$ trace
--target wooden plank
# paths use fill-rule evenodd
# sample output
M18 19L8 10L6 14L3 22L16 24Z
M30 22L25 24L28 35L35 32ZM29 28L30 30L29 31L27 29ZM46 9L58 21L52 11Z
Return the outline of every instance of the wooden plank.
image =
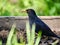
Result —
M6 27L4 26L11 27L14 22L16 22L17 26L18 29L23 28L25 29L25 24L28 19L28 16L12 16L14 17L10 16L12 17L7 16L7 17L2 16L1 18L0 16L0 26L2 26ZM53 31L60 31L60 16L37 16L44 21L51 29ZM2 23L2 24L1 25L1 23Z

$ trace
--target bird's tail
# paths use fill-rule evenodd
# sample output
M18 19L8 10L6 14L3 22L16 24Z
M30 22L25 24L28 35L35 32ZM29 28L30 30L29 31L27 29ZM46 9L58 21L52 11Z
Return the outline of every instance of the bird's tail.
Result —
M60 36L59 36L54 33L53 32L52 36L60 39Z
M59 36L55 34L54 37L59 38L60 40L60 36Z
M58 36L56 37L60 39L60 37Z

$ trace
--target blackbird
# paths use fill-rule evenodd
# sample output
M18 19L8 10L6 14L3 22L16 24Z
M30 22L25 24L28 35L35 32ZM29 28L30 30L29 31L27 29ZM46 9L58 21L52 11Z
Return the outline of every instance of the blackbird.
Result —
M60 39L60 37L58 36L53 32L52 31L47 24L46 24L39 18L37 16L34 10L32 9L28 9L24 11L27 12L29 19L30 28L32 28L32 26L35 22L36 27L35 28L35 32L38 33L40 31L42 31L42 35L48 36L55 37Z

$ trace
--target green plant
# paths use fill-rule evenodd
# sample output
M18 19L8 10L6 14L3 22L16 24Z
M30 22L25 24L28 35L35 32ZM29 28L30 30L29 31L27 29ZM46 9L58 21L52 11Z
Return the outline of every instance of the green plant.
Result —
M26 16L26 14L24 14L20 13L20 10L28 8L31 8L35 9L35 10L39 16L59 16L60 14L60 0L24 0L26 1L22 0L8 0L10 1L6 0L0 0L0 16Z
M10 32L8 36L6 45L13 45L11 43L13 35L14 34L16 25L14 24L13 24Z
M15 30L16 24L13 24L10 32L8 36L6 45L38 45L40 41L42 33L42 31L40 31L37 35L36 37L35 34L35 24L33 24L31 31L30 28L29 23L26 23L26 33L27 39L27 43L24 42L22 36L20 36L20 41L22 42L18 43L17 41L16 30L16 28ZM58 42L58 40L56 40L56 41L52 43L52 45L56 45ZM2 45L2 41L0 39L0 45Z
M51 44L54 45L58 45L56 44L60 41L58 40L55 41Z
M41 38L42 31L41 31L38 33L37 38L35 37L35 24L33 24L32 29L31 31L29 26L29 23L27 23L27 25L26 25L27 41L28 42L27 45L38 45L40 41ZM35 40L37 40L35 41ZM36 39L35 38L36 38ZM34 43L35 42L35 43Z
M31 31L28 23L26 24L26 28L27 40L28 43L26 45L34 45L34 43L35 42L37 43L35 45L39 45L38 44L41 38L41 33L38 34L36 41L33 40L35 40L35 24L33 24L32 29ZM24 39L20 38L21 40L20 41L22 42L18 43L17 40L15 28L16 26L14 23L13 25L10 32L8 36L6 45L25 45L25 41L24 43L22 40ZM20 37L21 37L21 36L20 35Z

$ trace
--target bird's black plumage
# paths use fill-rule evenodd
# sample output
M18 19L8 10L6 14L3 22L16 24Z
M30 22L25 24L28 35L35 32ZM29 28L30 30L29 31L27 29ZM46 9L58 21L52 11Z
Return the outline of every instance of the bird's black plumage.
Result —
M38 33L41 29L42 33L42 35L50 36L59 38L60 40L60 37L58 36L53 32L51 30L48 26L49 25L45 24L42 20L38 18L34 10L32 9L27 9L26 11L28 15L29 19L30 27L32 28L33 23L35 23L36 27L35 31Z

